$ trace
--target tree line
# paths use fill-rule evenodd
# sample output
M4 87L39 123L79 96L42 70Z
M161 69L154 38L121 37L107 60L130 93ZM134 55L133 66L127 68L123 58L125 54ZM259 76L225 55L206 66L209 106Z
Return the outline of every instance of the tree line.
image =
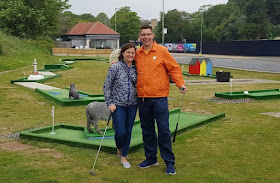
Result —
M164 24L168 31L168 32L165 36L165 42L181 42L185 39L191 42L199 42L201 38L201 31L202 29L203 41L225 41L248 40L273 39L280 39L280 0L229 0L227 4L222 4L214 6L208 5L201 6L199 10L191 14L183 11L173 10L168 11L165 15L165 20ZM160 20L156 33L157 41L161 40L162 25Z
M199 42L202 36L204 41L223 41L246 40L273 39L278 39L280 35L280 0L229 0L227 4L201 6L200 9L193 13L182 11L175 9L169 11L164 14L164 24L168 31L165 37L165 42L183 42L185 39L188 42ZM136 41L138 38L139 29L141 25L140 17L128 7L122 7L110 18L104 13L100 13L96 16L89 13L78 15L66 10L70 8L68 0L0 0L0 29L14 36L30 39L49 38L52 40L60 36L79 22L90 22L99 21L120 33L121 44L131 41ZM162 38L162 20L161 17L155 30L155 39L160 43ZM162 17L162 11L159 16Z

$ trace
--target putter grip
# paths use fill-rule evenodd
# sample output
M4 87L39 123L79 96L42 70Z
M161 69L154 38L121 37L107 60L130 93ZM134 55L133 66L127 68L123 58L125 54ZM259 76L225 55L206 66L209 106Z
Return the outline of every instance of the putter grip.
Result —
M112 116L112 112L110 112L110 115L108 120L107 125L108 126Z
M173 144L175 142L176 136L178 126L178 122L176 125L176 126L173 139Z

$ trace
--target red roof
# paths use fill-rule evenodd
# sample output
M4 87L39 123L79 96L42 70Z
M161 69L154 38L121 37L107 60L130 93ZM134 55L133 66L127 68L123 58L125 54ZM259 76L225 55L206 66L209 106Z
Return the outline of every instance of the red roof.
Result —
M101 23L102 22L96 21L98 22L81 22L77 24L63 35L88 35L86 34L95 35L118 35L120 34L113 30Z

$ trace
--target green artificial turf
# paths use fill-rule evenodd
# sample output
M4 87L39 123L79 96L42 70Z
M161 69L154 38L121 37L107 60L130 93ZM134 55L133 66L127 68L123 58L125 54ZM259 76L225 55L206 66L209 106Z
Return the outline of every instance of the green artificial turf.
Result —
M57 74L55 75L44 75L44 78L39 80L28 80L28 77L16 79L10 81L11 83L18 82L35 82L42 83L46 81L47 80L53 79L54 78L62 76L60 75L62 74Z
M52 126L42 128L28 131L21 132L20 135L21 138L30 139L34 139L44 141L48 141L57 143L61 143L69 145L98 149L101 139L104 135L98 134L94 129L95 133L91 134L87 132L86 127L69 125L65 124L59 124L54 127L56 134L50 134L52 131ZM181 112L179 121L178 126L178 132L184 131L188 129L194 128L201 125L223 117L226 115L222 113L215 115L210 115L193 113ZM134 151L139 148L143 144L142 137L142 132L139 121L135 121L132 132L130 148L130 151ZM104 137L105 137L102 146L102 150L107 151L111 153L115 153L115 142L113 137L114 135L114 130L111 128L109 128ZM174 133L176 125L178 120L180 109L177 109L170 111L170 118L169 122L170 128L171 133Z
M86 105L94 101L104 102L104 96L100 94L96 94L96 95L87 93L82 91L79 91L79 97L81 98L77 99L69 98L69 88L61 89L56 89L44 90L37 88L36 87L35 91L41 94L47 98L53 101L62 106L69 106Z
M280 98L280 89L272 89L270 90L249 90L247 95L246 93L245 95L244 91L239 91L231 92L219 92L215 93L216 98L217 97L229 99L233 99L248 98L253 98L258 100L265 99L275 99Z
M44 69L40 71L52 71L65 70L73 68L72 66L69 66L65 64L47 64L49 65L44 65Z

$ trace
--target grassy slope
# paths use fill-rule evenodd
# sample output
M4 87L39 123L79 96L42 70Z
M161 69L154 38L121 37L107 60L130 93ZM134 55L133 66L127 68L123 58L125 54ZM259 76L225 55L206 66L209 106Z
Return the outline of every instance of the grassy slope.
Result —
M28 40L22 40L15 37L13 37L4 33L0 31L0 43L2 47L3 53L0 57L0 72L3 71L7 71L16 69L24 67L32 67L33 60L36 58L38 61L38 66L42 66L47 63L47 59L48 61L50 57L50 52L46 49L41 48L34 44L34 41Z
M98 176L91 176L88 172L92 167L97 151L89 149L71 147L59 144L55 144L24 140L17 140L5 138L0 138L0 182L45 182L53 183L86 182L191 182L203 182L207 183L216 182L280 182L279 148L280 136L280 127L279 118L258 114L262 112L279 112L280 100L266 100L249 103L232 104L212 102L208 100L213 97L215 92L229 91L229 85L189 85L189 91L185 98L183 110L200 113L215 114L222 112L226 112L226 118L181 134L177 136L176 142L173 147L176 158L177 175L173 176L166 176L164 163L159 155L159 166L143 170L136 167L145 158L143 149L129 155L128 159L132 165L132 169L123 169L116 155L100 152L95 171ZM65 107L56 105L30 89L11 84L9 80L21 77L23 72L31 72L32 68L21 68L30 64L27 56L22 56L25 60L22 64L8 65L9 70L19 69L11 72L1 73L0 82L0 136L36 127L50 125L52 121L51 114L51 107L55 105L56 123L66 123L86 126L86 119L84 114L85 106ZM102 86L109 64L105 62L91 61L80 61L74 64L74 68L66 71L61 71L62 77L51 80L45 84L61 88L66 87L72 82L76 84L76 88L91 93L102 93ZM272 79L280 81L279 74L259 73L234 70L228 69L236 79L253 78ZM233 86L233 91L246 90L279 88L279 84L239 84ZM170 97L178 100L170 101L170 109L179 107L181 96L173 85L170 91ZM33 55L37 55L46 63L52 63L59 58L49 56L35 50ZM17 146L23 143L28 145L25 149L17 150L5 150L7 143L18 143ZM5 56L9 61L16 62L21 56L14 58L10 56ZM221 68L214 68L215 72ZM34 59L30 55L31 62ZM189 79L196 79L194 76ZM43 67L39 65L39 69Z

